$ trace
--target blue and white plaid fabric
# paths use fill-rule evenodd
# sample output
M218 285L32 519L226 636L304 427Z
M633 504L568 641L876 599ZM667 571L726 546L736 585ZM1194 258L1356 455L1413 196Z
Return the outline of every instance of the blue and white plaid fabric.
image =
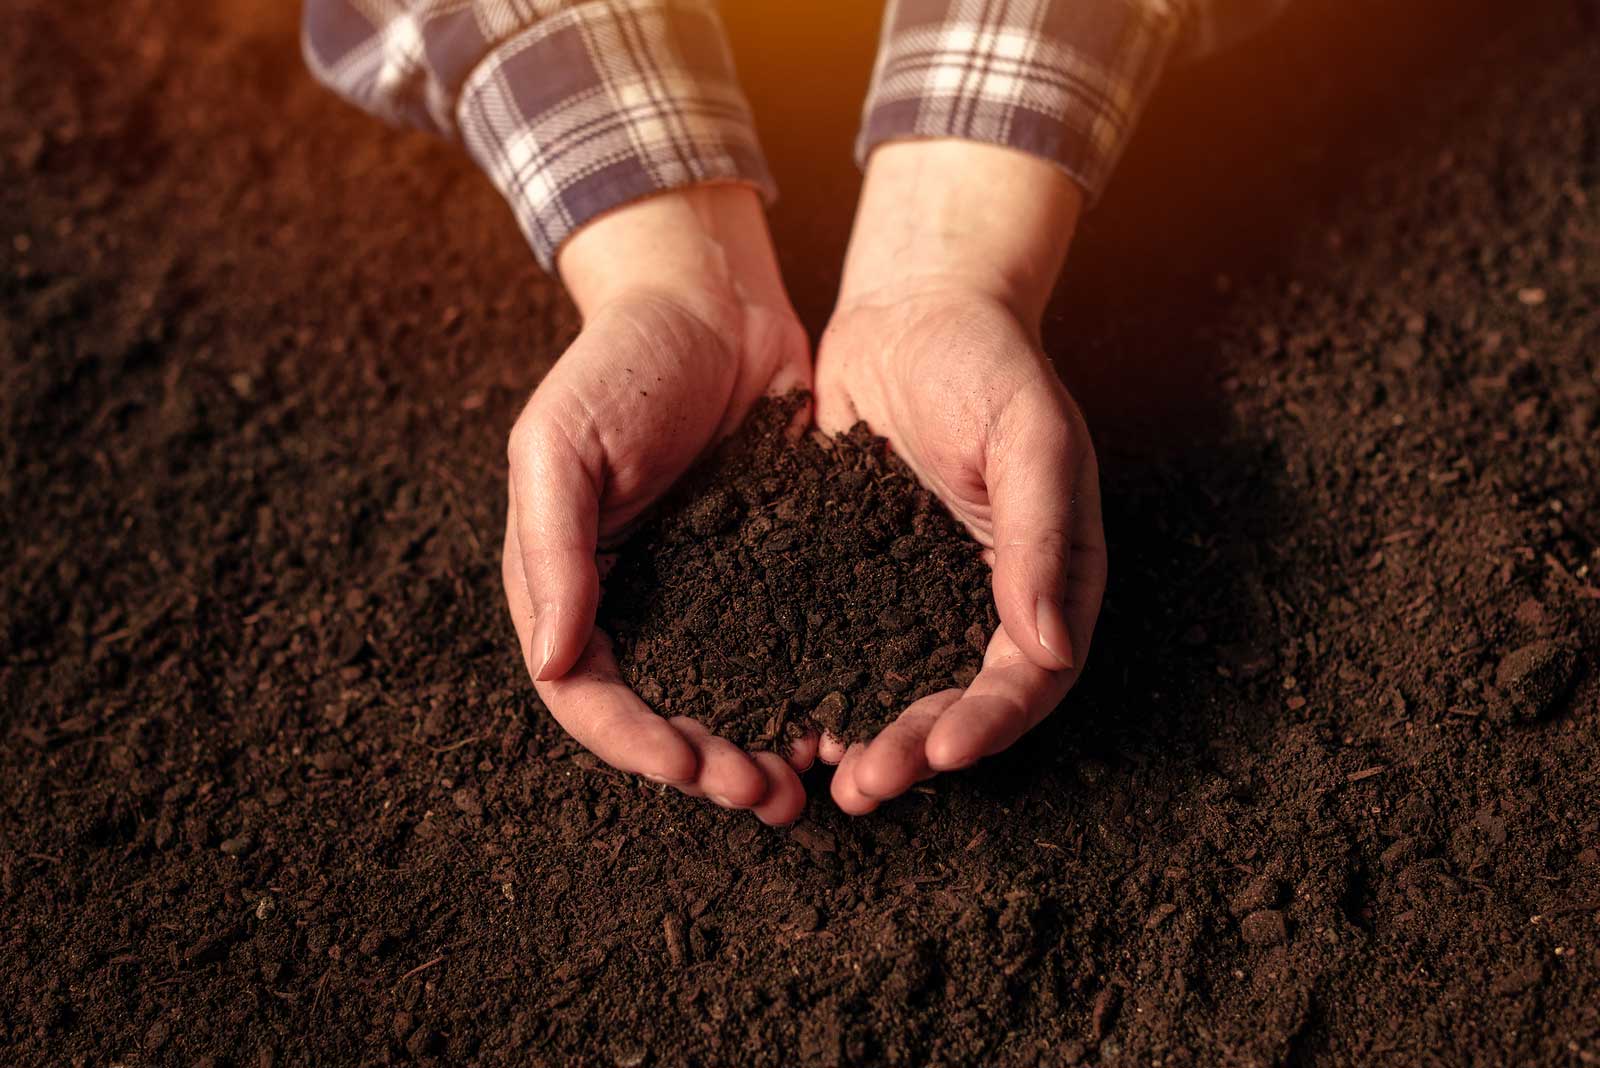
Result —
M549 269L562 242L586 222L612 208L658 191L711 180L749 183L770 200L775 194L713 0L306 0L303 41L308 63L318 78L354 102L386 118L459 138L507 199L541 263ZM1007 145L1054 160L1095 196L1103 188L1168 57L1213 48L1274 13L1287 0L890 0L857 149L861 161L883 141L915 137L960 137Z
M541 263L549 269L562 242L583 223L612 208L661 190L717 180L748 182L770 200L775 193L713 1L703 0L308 0L304 11L303 47L313 74L352 101L392 121L417 125L460 139L507 199Z

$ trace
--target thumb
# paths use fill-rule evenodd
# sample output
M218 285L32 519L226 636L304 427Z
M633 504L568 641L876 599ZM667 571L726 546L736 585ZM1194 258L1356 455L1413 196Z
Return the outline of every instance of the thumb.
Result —
M990 501L994 535L993 591L997 609L1007 634L1030 661L1050 671L1082 666L1068 623L1070 583L1077 502L1073 495L1078 473L1085 461L1068 420L1059 411L1040 407L1023 413L1008 430L991 439L985 477Z
M592 634L599 597L599 579L595 557L599 523L600 466L587 463L560 430L535 422L528 428L518 425L510 444L510 504L533 616L531 634L524 656L535 682L561 678L577 661Z

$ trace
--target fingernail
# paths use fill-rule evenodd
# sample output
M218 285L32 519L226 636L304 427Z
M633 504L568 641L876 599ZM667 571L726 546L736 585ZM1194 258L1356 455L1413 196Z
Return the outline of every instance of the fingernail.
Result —
M663 775L652 773L639 773L646 779L658 784L675 788L685 788L691 785L694 780L693 776L687 779L676 779Z
M535 681L547 681L547 670L555 654L559 608L555 606L548 606L537 611L533 640L530 646L536 651L539 658L537 668L534 672Z
M1060 606L1050 598L1039 597L1036 606L1036 625L1039 642L1046 652L1057 660L1061 669L1069 669L1075 666L1071 639Z
M714 794L707 794L708 798L719 806L726 808L735 808L734 804L730 799Z

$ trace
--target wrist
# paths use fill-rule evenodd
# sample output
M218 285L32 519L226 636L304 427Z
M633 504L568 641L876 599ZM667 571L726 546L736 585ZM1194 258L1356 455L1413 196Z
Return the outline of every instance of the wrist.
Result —
M609 305L643 298L664 299L682 307L719 328L727 328L741 312L755 309L792 314L757 192L741 182L691 185L629 203L589 222L562 246L557 258L557 268L582 317L587 320Z
M1020 151L982 142L953 138L893 142L879 147L869 159L841 285L840 306L887 302L954 292L972 294L1004 304L1022 321L1036 330L1062 266L1083 202L1083 192L1057 165Z

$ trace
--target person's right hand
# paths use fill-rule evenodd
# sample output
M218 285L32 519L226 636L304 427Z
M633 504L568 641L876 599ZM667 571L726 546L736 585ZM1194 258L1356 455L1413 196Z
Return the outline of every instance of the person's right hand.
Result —
M795 771L810 764L816 745L797 746L787 761L772 753L748 754L686 717L662 719L622 682L608 638L594 626L600 591L597 546L621 533L718 438L732 432L760 396L810 388L809 344L784 292L757 195L741 185L691 187L627 205L585 226L562 247L558 266L585 322L577 338L539 385L512 429L509 446L509 504L503 558L503 583L526 666L545 705L568 733L606 763L731 808L749 808L766 823L791 823L802 812L806 795Z

